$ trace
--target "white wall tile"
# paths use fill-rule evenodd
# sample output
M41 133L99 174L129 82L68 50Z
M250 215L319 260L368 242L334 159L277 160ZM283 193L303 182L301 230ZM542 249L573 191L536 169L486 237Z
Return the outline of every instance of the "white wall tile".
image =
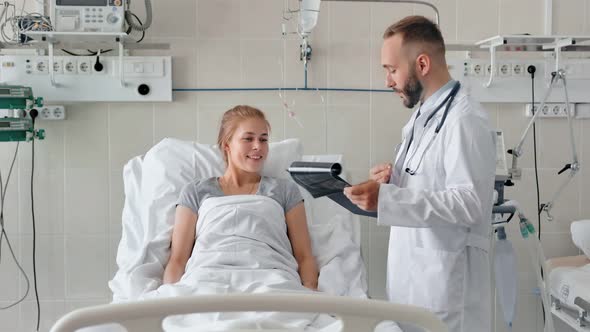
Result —
M106 240L105 236L67 236L65 242L65 259L66 265L65 269L66 281L66 300L79 299L88 299L107 298L109 294L107 282L110 279L108 273Z
M158 142L167 137L171 137L180 139L193 141L197 139L197 94L189 92L176 92L174 95L174 103L158 103L154 104L154 142Z
M2 176L3 186L6 186L6 195L5 197L3 214L4 220L4 228L9 235L15 236L20 233L20 212L19 206L20 202L19 187L19 175L23 170L18 169L18 165L16 162L9 180L8 177L8 167L3 169ZM8 187L7 184L7 179L8 181Z
M36 231L39 234L63 234L64 228L64 169L43 168L38 165L35 168L34 180L33 184L35 221ZM27 167L22 167L19 171L19 184L20 188L19 193L19 224L20 232L28 234L32 233L31 188L31 170Z
M566 1L553 1L553 28L552 35L578 35L584 31L585 25L585 16L587 5L587 1L583 0L570 0Z
M74 310L100 305L104 304L109 303L109 300L105 298L101 299L77 300L70 300L66 302L66 312L70 312Z
M370 50L368 41L358 41L354 42L346 41L334 42L330 45L329 51L329 55L331 59L328 63L328 85L332 88L365 88L369 85L370 77L369 69L370 59Z
M228 107L213 105L200 105L198 111L198 142L202 143L211 144L216 144L219 128L224 111L225 112L232 107Z
M571 235L568 231L568 233L550 233L542 234L542 241L543 248L545 255L548 259L550 258L566 256L573 256L579 254L579 250L573 243L571 239Z
M66 234L106 234L109 214L109 208L108 197L109 189L108 172L106 168L67 168L65 171L66 176L64 198L65 196L64 230Z
M203 39L220 38L239 39L240 29L240 1L236 0L216 0L214 1L198 1L197 12L197 18L198 38Z
M109 221L107 227L107 233L110 235L120 235L122 231L122 213L125 201L124 185L123 180L123 169L118 168L111 171L109 175Z
M392 92L390 93L375 93L371 94L371 166L379 163L394 162L394 151L397 144L401 143L401 131L403 127L411 117L412 110L405 107Z
M111 169L120 169L132 158L138 155L144 154L154 143L154 105L150 103L125 104L121 103L109 104L109 116L108 120L109 132L109 157ZM132 123L133 129L128 125Z
M0 302L3 308L4 307L13 303L21 298L25 294L26 288L24 277L18 267L14 260L5 237L1 243L2 257L2 264L0 264ZM20 253L20 248L21 244L24 240L20 237L8 232L7 231L9 241L13 252L21 267L23 267L23 264ZM0 310L0 317L2 317L3 310Z
M326 153L326 107L322 105L316 106L317 105L304 106L306 105L299 106L297 105L292 108L295 113L295 117L299 122L288 117L286 123L285 134L286 138L297 138L301 139L306 154L321 154Z
M348 169L361 168L368 168L369 164L369 156L370 152L367 148L369 144L369 130L368 109L362 106L356 107L352 106L348 107L342 106L330 106L328 109L327 141L328 153L343 154L346 161Z
M0 320L2 323L2 329L8 332L25 331L21 329L21 319L19 319L20 315L20 306L14 306L4 310L0 310ZM13 303L9 301L0 301L0 307L7 307Z
M41 310L39 331L49 331L52 326L54 325L57 320L67 313L65 307L65 302L63 301L40 301L40 306ZM22 304L21 314L23 318L22 331L35 331L37 319L37 305L35 301L27 301Z
M546 168L551 168L559 170L567 163L572 163L572 153L569 136L570 132L567 119L556 119L549 121L553 119L542 119L546 121L538 121L537 128L538 138L538 142L546 153L541 154L539 158L539 167ZM580 149L579 144L581 136L581 132L580 121L575 121L573 125L574 133L574 138L577 144L576 152L580 154Z
M331 41L333 42L357 40L369 40L371 28L370 22L371 12L371 7L364 3L344 2L331 3L330 14L330 31ZM320 12L320 18L323 18L322 12Z
M56 236L52 235L42 235L36 237L35 254L36 259L37 285L40 300L63 300L65 296L64 249L64 239L63 235ZM33 266L32 262L33 248L33 240L32 236L24 236L21 245L21 254L20 259L33 288ZM26 300L34 300L36 296L32 287Z
M284 48L283 41L279 40L241 40L242 58L241 64L242 74L242 86L248 88L272 88L281 87L284 75L282 74L284 62Z
M242 39L282 39L283 7L284 1L268 0L250 0L248 1L240 1L240 25L239 30ZM263 17L266 19L259 19Z
M503 0L499 0L499 19L500 17L499 30L499 34L519 34L528 33L532 35L544 35L544 28L545 2L541 0L521 0L517 1Z
M108 280L112 279L118 270L118 266L116 260L116 258L121 237L120 235L109 235L107 244L108 248L107 264L108 266Z
M153 12L153 22L148 33L150 37L169 37L193 39L196 37L197 27L197 5L198 1L192 0L175 0L173 7L169 2L158 1L152 2ZM136 9L144 7L142 2L137 2L132 8L135 13L145 22L145 15Z
M240 87L242 74L241 61L241 52L239 39L231 40L201 40L197 52L197 76L196 83L198 88L236 88Z
M106 168L108 165L108 104L85 103L68 106L67 114L68 118L65 124L64 140L65 142L65 167L74 167L78 168L89 167Z
M457 32L457 41L477 41L497 35L499 30L499 0L457 0Z

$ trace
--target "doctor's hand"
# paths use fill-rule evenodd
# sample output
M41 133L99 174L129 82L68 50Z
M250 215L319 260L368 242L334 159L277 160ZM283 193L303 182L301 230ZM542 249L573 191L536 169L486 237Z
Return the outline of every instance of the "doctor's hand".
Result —
M345 188L344 191L345 196L354 204L360 208L367 211L376 211L378 207L378 202L380 183L374 180L370 180L363 183L353 186Z
M370 179L379 183L388 183L391 175L392 173L392 164L390 163L382 163L384 164L379 164L373 167L370 171Z

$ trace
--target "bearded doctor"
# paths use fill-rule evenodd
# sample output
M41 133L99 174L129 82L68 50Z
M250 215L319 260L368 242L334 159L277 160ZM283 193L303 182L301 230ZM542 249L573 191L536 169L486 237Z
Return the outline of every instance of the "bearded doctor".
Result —
M381 164L371 168L369 181L345 189L345 195L355 204L365 210L378 212L378 225L390 226L387 278L387 295L390 302L414 305L426 308L433 312L454 332L491 331L491 294L489 258L493 188L495 173L495 133L491 128L486 111L474 100L460 83L451 78L445 59L445 46L441 32L433 22L421 16L409 16L385 29L380 60L386 73L386 84L399 96L406 107L417 108L402 131L402 142L396 150L394 164ZM412 328L401 326L406 331Z

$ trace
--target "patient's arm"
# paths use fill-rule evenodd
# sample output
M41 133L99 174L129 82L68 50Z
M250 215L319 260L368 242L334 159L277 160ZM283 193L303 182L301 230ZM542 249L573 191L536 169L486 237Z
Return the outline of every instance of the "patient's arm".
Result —
M173 229L170 258L165 268L163 282L166 283L174 283L180 280L181 276L184 274L187 261L190 257L194 245L195 237L195 230L197 219L197 215L189 208L180 205L176 207L175 222Z
M318 270L316 262L312 252L311 242L307 226L304 204L302 202L294 207L286 213L286 219L288 231L288 235L293 249L294 256L298 263L298 271L303 285L308 288L316 290L318 285Z

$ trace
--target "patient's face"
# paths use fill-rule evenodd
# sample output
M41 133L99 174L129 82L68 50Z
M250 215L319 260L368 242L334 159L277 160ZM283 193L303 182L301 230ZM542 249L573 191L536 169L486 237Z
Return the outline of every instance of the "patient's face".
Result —
M229 143L226 147L228 158L228 164L247 172L260 172L267 157L268 153L268 129L264 120L257 119L248 119L240 122Z

